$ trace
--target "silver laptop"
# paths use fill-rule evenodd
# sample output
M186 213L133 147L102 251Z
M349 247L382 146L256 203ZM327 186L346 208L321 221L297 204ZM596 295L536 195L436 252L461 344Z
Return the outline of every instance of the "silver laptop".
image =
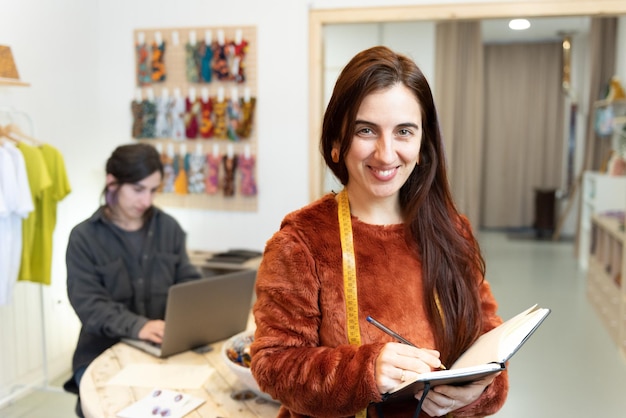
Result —
M141 349L155 356L163 358L192 349L203 351L208 345L228 338L246 329L250 312L257 270L246 269L213 276L174 285L169 288L165 317L165 328L162 344L158 345L147 341L126 338L121 341Z

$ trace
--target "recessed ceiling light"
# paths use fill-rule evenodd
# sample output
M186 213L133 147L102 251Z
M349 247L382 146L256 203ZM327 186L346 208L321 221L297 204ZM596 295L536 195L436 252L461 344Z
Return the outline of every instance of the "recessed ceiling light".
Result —
M509 22L509 28L513 30L524 30L529 28L530 26L530 22L526 19L514 19Z

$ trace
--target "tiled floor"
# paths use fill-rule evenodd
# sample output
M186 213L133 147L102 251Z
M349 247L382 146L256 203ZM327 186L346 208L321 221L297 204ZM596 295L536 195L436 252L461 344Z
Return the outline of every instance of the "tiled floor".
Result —
M487 263L487 277L499 302L501 316L506 319L535 303L551 308L552 312L544 324L513 358L510 364L510 393L506 404L495 418L551 418L618 417L626 416L626 362L620 354L586 299L584 271L577 269L572 242L537 241L530 239L510 239L503 233L481 232L479 237ZM72 417L75 400L73 395L44 391L34 393L0 411L1 418L41 418Z
M77 397L64 391L61 387L62 383L66 380L69 375L69 370L67 375L54 380L41 390L37 390L0 410L0 418L70 418L75 417L74 409Z
M508 401L496 418L589 417L626 417L626 363L587 300L585 290L585 274L574 261L573 244L525 240L509 240L503 234L481 233L480 239L487 262L487 276L500 305L500 313L505 319L534 303L551 308L552 312L544 324L513 358L510 364L510 392Z

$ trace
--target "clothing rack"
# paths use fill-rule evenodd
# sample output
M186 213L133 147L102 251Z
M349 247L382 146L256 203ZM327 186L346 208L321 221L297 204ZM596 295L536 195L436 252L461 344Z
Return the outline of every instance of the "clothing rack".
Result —
M41 143L33 137L29 136L22 132L18 125L12 123L5 126L0 125L0 138L7 138L17 143L25 139L38 147Z
M43 376L39 385L37 381L27 384L18 384L13 386L8 395L0 399L0 408L5 405L35 390L51 392L57 392L61 393L65 391L62 387L50 385L50 379L48 367L47 350L47 336L45 324L44 301L43 287L40 283L39 289L40 321L41 325L40 329L42 345L42 368Z
M63 392L63 388L50 385L49 368L47 354L47 337L45 321L44 302L44 292L43 287L40 283L39 288L40 327L40 331L42 348L41 356L42 360L43 377L32 383L26 384L18 384L11 387L9 394L0 399L0 407L13 401L33 390L39 390L55 392ZM7 138L15 142L26 140L36 146L42 143L32 136L33 130L33 125L31 117L24 111L17 110L11 106L0 106L0 138ZM24 124L28 133L25 133L23 128Z
M31 118L25 111L18 110L11 106L4 105L0 105L0 125L13 126L14 129L16 129L18 134L23 130L19 128L24 126L25 123L27 132L32 134L33 130L33 123Z

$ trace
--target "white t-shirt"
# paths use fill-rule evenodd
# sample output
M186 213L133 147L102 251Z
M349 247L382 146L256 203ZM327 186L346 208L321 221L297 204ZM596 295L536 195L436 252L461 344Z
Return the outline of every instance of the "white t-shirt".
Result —
M12 143L7 143L0 147L0 232L0 282L0 306L10 303L14 284L17 280L20 267L22 248L22 219L26 218L30 212L34 210L23 154Z

